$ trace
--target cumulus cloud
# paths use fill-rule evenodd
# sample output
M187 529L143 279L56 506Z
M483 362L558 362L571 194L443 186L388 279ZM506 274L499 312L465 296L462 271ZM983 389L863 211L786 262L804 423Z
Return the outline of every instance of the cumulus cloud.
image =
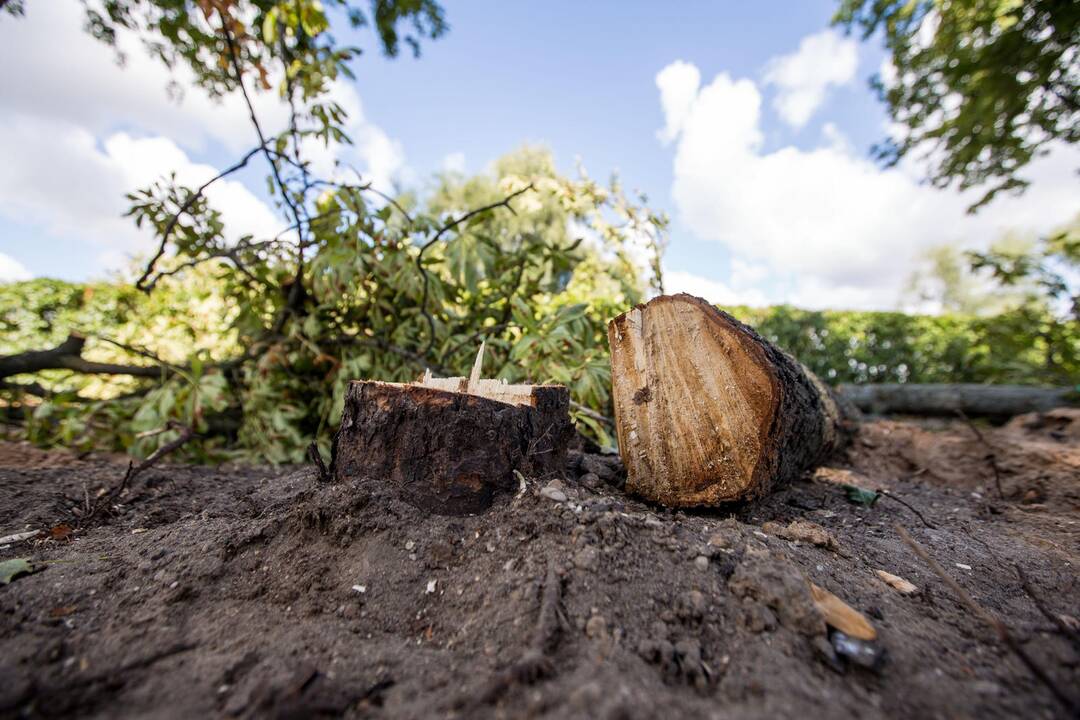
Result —
M31 279L31 273L18 261L6 254L0 252L0 282L13 282Z
M856 42L831 29L827 30L803 38L797 50L793 53L775 58L767 64L764 79L766 84L778 88L772 104L784 121L795 128L801 128L822 104L830 87L845 85L854 79L858 63Z
M656 77L656 84L660 91L660 97L666 124L657 134L662 143L668 144L675 139L690 110L700 85L700 72L696 66L682 61L677 61L665 67Z
M125 193L153 182L169 171L175 172L179 183L192 187L198 186L219 172L210 165L195 163L173 141L163 138L137 138L125 133L113 133L101 145L88 130L67 122L24 119L0 119L0 172L0 215L39 226L54 236L74 236L96 247L102 266L116 265L118 260L139 252L147 253L154 244L148 229L138 230L129 218L121 217L127 208ZM211 205L222 211L228 239L234 240L244 233L274 235L285 222L239 182L223 179L205 192Z
M1033 185L1023 197L1003 197L973 217L965 212L976 195L937 190L919 182L920 170L908 167L882 169L849 144L835 125L825 128L822 145L806 150L790 145L767 151L763 144L761 91L755 82L721 73L671 113L662 86L680 76L678 93L685 93L686 63L676 63L657 74L667 129L672 127L675 141L673 196L679 220L697 237L723 244L735 259L767 267L768 278L758 278L753 286L766 289L769 302L790 302L811 307L893 308L921 249L948 242L981 247L1009 229L1043 233L1068 220L1078 209L1074 171L1080 155L1075 149L1059 148L1029 167Z
M99 267L86 269L91 274L116 265L133 252L148 252L152 245L147 233L136 231L130 219L121 217L127 205L124 194L174 170L183 184L196 185L218 173L209 163L192 161L193 156L211 157L223 168L258 142L240 96L213 100L192 85L184 67L171 72L148 55L135 38L123 35L117 39L128 61L118 68L114 51L85 34L80 3L40 3L27 8L25 19L0 22L0 58L30 58L0 84L0 213L0 222L32 223L53 235L64 234L84 240L98 249ZM322 177L343 177L341 163L355 167L378 188L388 191L407 171L402 145L365 117L362 102L352 85L338 81L330 94L349 114L348 133L356 145L326 147L316 139L304 140L314 171ZM207 197L225 216L227 230L235 234L277 232L283 224L269 206L236 179L214 184ZM277 92L253 92L252 99L265 131L275 133L286 126L289 112ZM170 82L185 89L179 102L166 92ZM18 256L19 248L4 248Z

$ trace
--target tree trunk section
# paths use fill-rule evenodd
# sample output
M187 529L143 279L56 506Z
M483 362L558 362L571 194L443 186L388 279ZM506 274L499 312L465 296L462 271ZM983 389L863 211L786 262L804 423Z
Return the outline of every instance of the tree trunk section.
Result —
M1077 388L1054 388L1011 385L957 384L869 384L865 385L840 385L838 392L864 412L875 414L901 414L927 416L952 416L963 415L1003 419L1031 412L1045 412L1059 407L1076 406L1078 402Z
M460 380L461 391L428 386L422 383L403 384L354 380L347 389L341 425L335 437L331 473L336 480L359 479L391 483L402 499L422 509L445 515L463 515L484 512L499 493L509 493L519 488L514 470L529 478L541 478L565 471L566 447L573 432L568 413L569 396L565 387L508 385L494 381L484 381L501 400L466 392L472 385L463 378L436 379L426 378L424 382L451 385Z
M681 294L656 298L617 317L609 325L616 428L621 456L628 473L627 490L650 500L675 507L708 506L756 498L816 465L846 442L848 434L839 408L827 389L810 371L745 325L700 298Z

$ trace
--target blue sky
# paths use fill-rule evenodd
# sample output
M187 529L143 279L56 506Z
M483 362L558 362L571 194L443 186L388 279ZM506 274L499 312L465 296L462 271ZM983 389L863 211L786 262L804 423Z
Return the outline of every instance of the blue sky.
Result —
M927 188L915 162L889 171L869 162L867 148L887 132L884 112L866 83L885 58L876 40L865 44L829 27L834 1L792 0L787 2L445 3L450 33L425 47L421 58L382 59L367 35L358 39L369 51L355 63L356 81L338 94L352 113L357 146L348 157L383 184L421 185L447 164L481 173L493 159L526 143L546 145L567 173L579 158L597 179L617 169L626 185L647 192L654 207L667 211L674 222L665 266L669 289L690 291L721 303L788 302L808 306L895 308L921 252L937 243L982 247L1005 231L1044 232L1077 213L1076 151L1064 148L1032 167L1033 189L1022 198L1006 198L973 218L962 212L973 198ZM23 69L0 88L0 215L0 279L50 275L79 281L122 268L153 243L122 218L123 193L174 167L191 183L207 178L255 143L242 108L235 100L218 107L191 89L179 106L165 98L166 73L134 47L127 68L117 69L108 51L83 34L78 2L29 4L25 20L0 19L0 64ZM264 202L261 171L217 185L211 197L233 226L271 232L282 224ZM271 95L257 100L268 127L283 118Z

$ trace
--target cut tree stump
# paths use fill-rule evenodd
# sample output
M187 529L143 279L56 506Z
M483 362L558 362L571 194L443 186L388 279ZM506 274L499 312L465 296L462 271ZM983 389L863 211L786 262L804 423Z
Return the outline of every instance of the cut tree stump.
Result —
M334 441L331 473L336 480L361 479L391 483L404 501L425 510L443 515L462 515L484 512L498 494L516 491L519 485L515 471L527 478L541 478L565 472L566 451L573 432L568 413L569 397L566 387L554 385L510 385L504 381L479 379L483 346L470 378L433 378L429 372L416 384L355 380L347 388L341 425Z
M800 364L745 325L700 298L681 294L660 296L617 317L609 324L614 408L620 453L628 473L627 490L649 500L676 507L709 506L758 497L818 464L846 442L849 432L840 408L824 384Z

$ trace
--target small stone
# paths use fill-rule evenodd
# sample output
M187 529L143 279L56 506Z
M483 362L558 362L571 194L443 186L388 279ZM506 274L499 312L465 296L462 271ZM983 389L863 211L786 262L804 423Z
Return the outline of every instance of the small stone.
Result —
M580 468L586 473L590 473L596 475L600 480L609 481L614 479L616 473L610 465L602 460L597 455L587 454L581 458Z
M591 489L599 487L601 483L601 480L597 474L589 472L582 475L578 478L579 483Z
M698 570L704 571L708 569L710 563L709 558L703 555L700 555L695 558L694 562L695 566Z
M857 666L876 671L880 668L884 660L884 649L876 642L860 640L849 636L840 631L834 631L830 638L832 646L838 656Z
M431 594L435 593L437 584L437 580L431 580L427 583L426 592L427 594Z
M567 501L568 497L564 491L560 488L561 484L556 485L557 481L553 481L539 491L541 495L555 502L561 503Z
M573 562L575 567L582 570L590 570L596 567L599 553L594 546L585 546L578 551L574 556Z
M590 638L595 639L601 639L607 637L607 628L606 619L600 615L593 615L587 622L585 628L586 635Z
M415 542L411 540L407 540L404 546L407 551L412 551L415 547Z
M366 593L366 585L353 585L351 589L356 592L362 594Z
M955 563L956 567L963 570L968 570L968 571L972 570L972 566L966 564L960 563Z
M493 553L496 549L494 544L490 542L486 544L485 548L488 553Z

